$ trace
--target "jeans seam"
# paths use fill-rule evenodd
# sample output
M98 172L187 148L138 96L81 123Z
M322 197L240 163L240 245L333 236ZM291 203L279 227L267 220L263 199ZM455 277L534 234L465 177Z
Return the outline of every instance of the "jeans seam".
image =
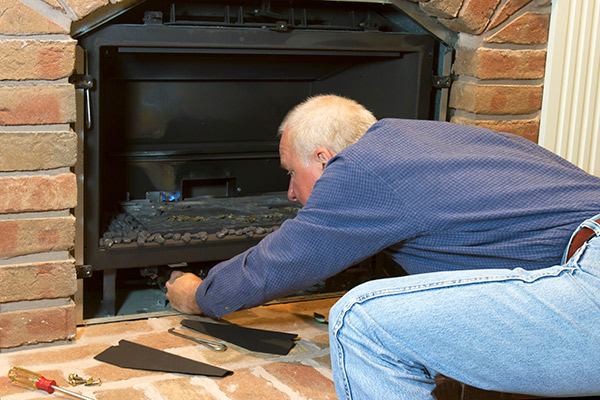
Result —
M526 279L519 275L496 275L466 279L440 281L428 284L415 285L392 289L382 290L358 297L353 301L351 306L343 310L344 314L355 304L364 302L380 296L392 295L406 293L411 293L448 287L452 287L477 284L485 283L502 282L513 280L517 280L527 283L531 283L543 278L557 276L567 271L573 271L577 267L569 266L565 266L557 272L544 272L530 279Z
M347 399L352 399L351 393L349 388L349 384L345 367L344 366L344 359L343 349L339 340L338 339L338 334L344 324L343 321L348 311L354 306L355 302L354 302L348 307L344 307L344 309L340 312L339 317L335 322L333 329L333 337L337 344L338 350L337 350L338 367L342 376L343 380L343 388Z

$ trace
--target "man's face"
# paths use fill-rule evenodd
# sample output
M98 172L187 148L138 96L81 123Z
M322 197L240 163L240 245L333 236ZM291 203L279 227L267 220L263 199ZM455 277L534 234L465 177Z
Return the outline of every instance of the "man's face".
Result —
M304 164L291 145L287 129L282 134L279 147L281 166L283 169L287 170L290 177L290 181L287 194L290 201L298 201L304 206L313 188L315 183L319 178L324 170L324 166L327 160L323 161L323 156L318 154L318 150L311 158L308 167Z

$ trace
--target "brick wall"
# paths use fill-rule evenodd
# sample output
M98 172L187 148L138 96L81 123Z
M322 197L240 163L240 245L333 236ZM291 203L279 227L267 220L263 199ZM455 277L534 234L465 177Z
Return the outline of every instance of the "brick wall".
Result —
M450 29L460 33L453 70L456 79L452 85L450 94L451 122L478 126L517 134L535 142L538 136L548 33L552 0L409 0L418 4L420 9Z
M75 239L75 219L72 213L77 197L76 178L72 171L77 155L77 136L70 127L76 119L75 90L68 80L74 69L76 41L70 37L71 22L76 21L109 4L109 0L28 0L27 5L18 0L3 0L0 11L0 349L73 338L75 334L74 304L71 299L77 287L72 253ZM428 18L434 18L450 29L460 32L453 71L456 77L450 92L451 122L482 126L515 133L537 142L550 8L550 0L412 0Z
M538 138L539 125L551 4L550 0L535 1L519 0L465 0L465 3L474 3L471 7L463 7L462 12L468 22L460 23L460 18L441 22L450 27L461 31L457 48L454 72L459 78L451 87L450 106L454 111L452 122L479 126L514 133L536 142ZM497 8L494 13L485 18L476 18L483 13L478 11L476 7L483 7L484 3ZM467 12L474 17L467 17Z
M71 169L75 165L77 150L77 137L70 127L75 120L75 90L67 79L73 72L76 41L70 37L68 19L62 16L64 11L56 1L40 2L40 10L35 10L16 0L3 0L0 10L0 123L0 349L70 338L75 336L74 304L71 299L76 289L74 262L70 254L75 239L75 220L70 211L76 204L76 178Z

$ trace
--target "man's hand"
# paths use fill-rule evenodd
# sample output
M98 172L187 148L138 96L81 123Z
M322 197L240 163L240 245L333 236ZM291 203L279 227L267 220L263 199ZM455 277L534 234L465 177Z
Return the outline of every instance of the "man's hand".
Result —
M173 271L168 282L166 284L167 292L166 296L173 308L183 313L190 314L201 314L202 312L196 302L195 295L198 287L203 280L193 273L184 273L180 271Z

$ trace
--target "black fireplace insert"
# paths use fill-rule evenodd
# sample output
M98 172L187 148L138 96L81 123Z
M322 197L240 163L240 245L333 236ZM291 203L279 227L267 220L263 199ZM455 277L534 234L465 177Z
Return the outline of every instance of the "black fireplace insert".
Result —
M156 268L213 264L244 251L296 213L301 205L286 200L288 178L279 165L277 127L290 108L312 95L328 93L351 97L369 108L378 119L388 117L433 119L435 90L431 87L437 55L436 39L430 35L405 29L416 24L391 5L316 1L147 1L78 37L86 56L86 75L92 86L86 93L86 124L84 138L84 262L90 271L103 271L103 301L109 315L115 308L116 271L135 268L155 277Z

